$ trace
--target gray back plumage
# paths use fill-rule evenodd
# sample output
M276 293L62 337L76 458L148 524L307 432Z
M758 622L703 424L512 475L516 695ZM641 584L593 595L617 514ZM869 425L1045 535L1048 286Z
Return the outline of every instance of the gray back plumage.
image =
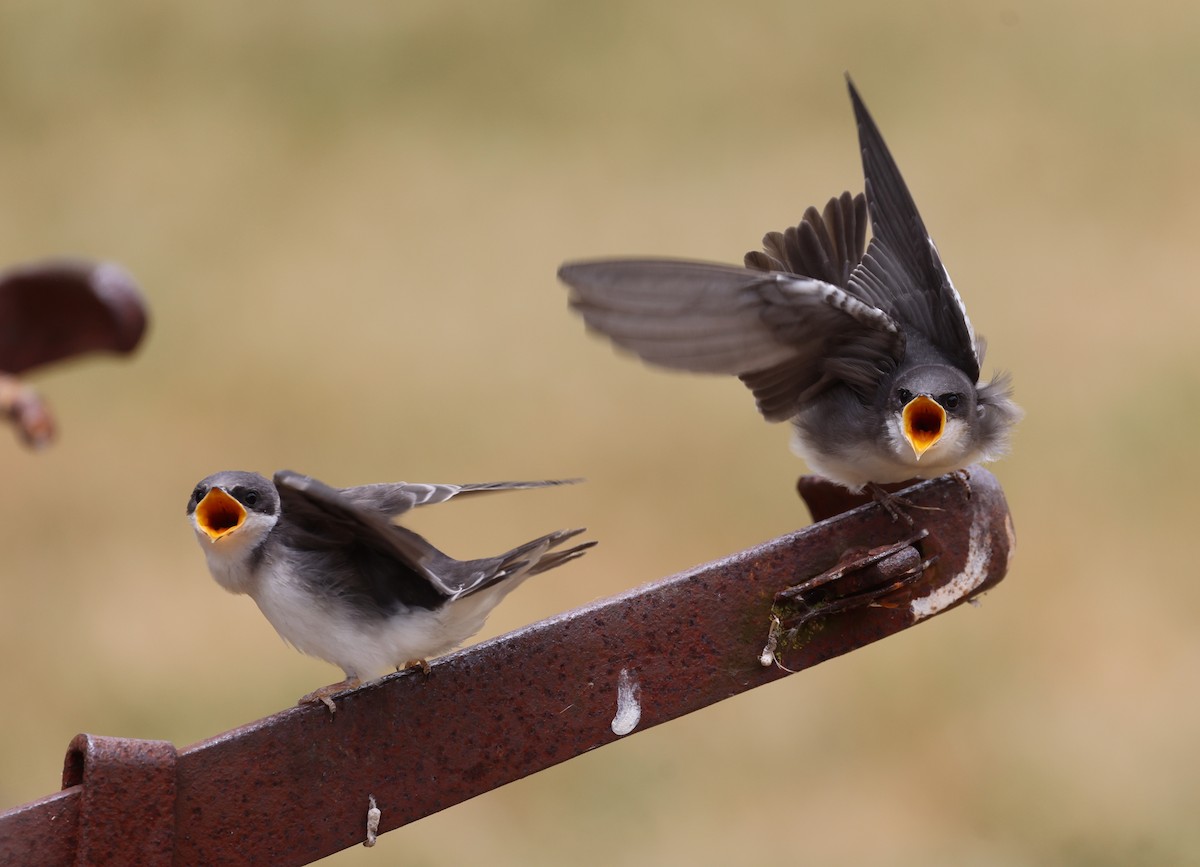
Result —
M425 485L400 483L340 489L292 471L279 471L274 479L281 503L282 520L276 529L284 546L305 553L299 561L309 565L313 584L350 601L361 599L363 610L389 612L400 606L433 609L480 590L526 569L532 574L572 560L596 543L583 543L563 552L549 551L583 530L553 532L496 557L461 561L447 555L414 531L391 522L393 516L415 506L441 502L462 493L482 493L543 487L569 483L564 481L487 483L476 485Z

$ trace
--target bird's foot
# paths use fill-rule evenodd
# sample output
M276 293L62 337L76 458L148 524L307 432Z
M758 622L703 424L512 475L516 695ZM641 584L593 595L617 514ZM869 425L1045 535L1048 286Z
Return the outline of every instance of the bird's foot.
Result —
M420 659L408 660L401 666L396 667L397 672L418 668L427 679L431 673L431 667L428 661L421 657Z
M915 523L908 511L913 510L939 511L938 507L930 506L920 506L900 495L889 491L876 483L868 482L866 488L874 500L884 509L894 522L900 521L911 528L915 527Z
M357 688L362 682L358 677L349 677L342 681L322 687L300 698L298 705L323 703L331 714L336 714L336 706L332 696Z
M970 473L965 467L954 471L949 474L960 486L963 489L965 497L969 500L972 495L972 490L970 480Z
M907 524L910 528L916 525L906 510L914 507L911 501L897 494L889 492L879 485L873 482L869 482L866 487L875 501L887 512L894 522L901 521Z

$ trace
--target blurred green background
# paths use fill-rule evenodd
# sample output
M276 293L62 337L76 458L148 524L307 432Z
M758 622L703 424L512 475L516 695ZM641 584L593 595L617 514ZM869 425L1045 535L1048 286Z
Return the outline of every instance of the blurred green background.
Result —
M225 595L210 579L183 512L192 484L215 469L297 469L341 485L380 480L454 481L586 475L587 486L451 506L418 516L415 526L457 556L490 554L553 528L584 523L603 544L575 566L530 582L493 615L486 637L743 548L803 524L786 427L764 425L740 383L650 371L585 334L553 276L563 258L655 253L738 262L766 231L795 223L805 207L862 182L843 70L851 71L898 159L996 366L1011 369L1026 414L1009 459L996 466L1018 524L1019 552L1008 578L983 604L543 773L329 859L332 863L485 864L1131 865L1199 862L1200 583L1193 559L1200 387L1196 278L1200 267L1200 11L1188 4L868 2L505 4L18 2L0 6L0 259L7 264L62 253L117 259L139 279L153 308L152 332L136 359L61 366L34 377L62 422L61 441L36 456L0 430L0 685L0 809L55 791L66 744L79 731L191 743L274 712L341 673L284 646L248 599Z

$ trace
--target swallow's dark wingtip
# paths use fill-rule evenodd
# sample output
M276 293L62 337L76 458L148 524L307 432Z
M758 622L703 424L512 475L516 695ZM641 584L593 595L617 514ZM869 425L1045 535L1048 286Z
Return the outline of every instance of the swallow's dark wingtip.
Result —
M848 71L845 74L846 81L856 118L860 123L865 121L870 122L870 116L860 95Z
M577 273L579 269L580 261L564 261L558 268L556 274L558 280L567 285L571 285L572 281L572 276Z

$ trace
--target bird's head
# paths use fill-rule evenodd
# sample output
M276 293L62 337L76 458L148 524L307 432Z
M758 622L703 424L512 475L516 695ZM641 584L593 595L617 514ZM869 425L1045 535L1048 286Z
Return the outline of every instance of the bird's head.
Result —
M231 552L256 545L276 524L280 510L280 499L272 482L259 474L239 471L226 471L210 475L195 486L188 503L187 511L201 545Z
M915 464L925 461L940 464L953 461L957 456L970 454L975 448L973 430L977 420L977 394L975 386L961 371L949 365L931 364L914 368L897 377L889 397L889 426L893 432L893 441L904 459Z

